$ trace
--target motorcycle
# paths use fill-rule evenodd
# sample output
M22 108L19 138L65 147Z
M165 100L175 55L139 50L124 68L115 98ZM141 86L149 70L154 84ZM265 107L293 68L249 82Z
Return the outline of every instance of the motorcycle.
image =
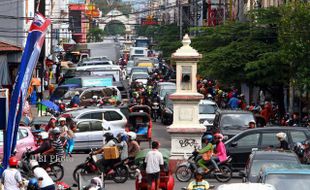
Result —
M187 182L193 177L196 170L198 169L197 162L200 158L198 151L197 153L197 149L195 146L195 149L191 156L185 162L180 164L177 168L175 174L178 181L183 182ZM211 162L207 166L209 170L204 176L206 178L215 177L215 179L219 182L229 182L232 177L232 170L230 165L231 159L229 156L228 159L222 163L218 163L218 166L220 170L220 172L215 172L215 168L213 166Z
M86 159L84 163L78 165L75 169L73 173L73 177L76 183L77 181L78 183L79 174L97 174L99 175L101 173L100 168L96 165L97 159L96 155L93 155L93 151L91 151L91 152ZM128 179L129 173L128 169L125 164L123 160L113 165L111 169L107 169L105 172L105 179L108 180L112 180L117 183L125 183Z
M63 178L64 174L64 169L60 162L56 162L46 163L40 162L40 158L39 161L39 166L46 170L48 174L53 180L54 182L59 181ZM33 172L31 168L30 163L31 158L29 152L32 150L27 148L26 150L27 151L23 153L21 162L19 164L19 169L20 167L22 177L26 178L27 179L33 178L34 176Z
M152 117L154 121L155 123L159 115L159 103L157 102L153 102L151 107L152 109Z

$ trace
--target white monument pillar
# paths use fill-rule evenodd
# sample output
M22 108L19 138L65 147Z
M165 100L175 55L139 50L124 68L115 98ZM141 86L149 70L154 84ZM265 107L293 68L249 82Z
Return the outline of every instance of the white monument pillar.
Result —
M176 63L176 93L170 95L169 98L173 101L174 111L173 120L173 124L167 127L167 131L171 134L171 155L169 165L173 172L178 162L184 160L184 154L192 154L195 145L201 146L201 138L206 129L203 125L200 124L198 119L199 109L199 101L203 99L203 95L197 92L197 63L202 56L194 49L190 45L191 41L187 33L182 40L183 46L176 51L176 52L172 54L172 58Z

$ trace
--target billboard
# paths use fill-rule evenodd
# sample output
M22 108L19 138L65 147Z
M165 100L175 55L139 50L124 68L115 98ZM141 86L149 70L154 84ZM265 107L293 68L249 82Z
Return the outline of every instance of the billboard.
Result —
M85 0L69 0L69 4L85 4Z

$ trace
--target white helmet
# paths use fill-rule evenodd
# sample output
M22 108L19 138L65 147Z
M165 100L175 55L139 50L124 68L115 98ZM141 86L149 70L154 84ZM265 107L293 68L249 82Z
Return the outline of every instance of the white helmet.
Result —
M31 160L30 163L30 165L32 169L37 166L39 166L39 163L35 160Z
M42 139L44 140L49 138L47 137L49 136L47 132L40 132L39 135L41 138Z
M102 180L98 177L95 177L91 179L90 183L93 185L94 185L99 188L102 188L103 186Z
M81 94L77 91L76 90L75 95L79 95Z
M276 138L277 137L282 140L284 140L286 137L286 133L282 132L280 132L276 134Z
M62 117L58 119L59 122L64 121L66 121L66 118Z
M130 140L135 140L137 137L136 133L131 131L126 134L132 139Z

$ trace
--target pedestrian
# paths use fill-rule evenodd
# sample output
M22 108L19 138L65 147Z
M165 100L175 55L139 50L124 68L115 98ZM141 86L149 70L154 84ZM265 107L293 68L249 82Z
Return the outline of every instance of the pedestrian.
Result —
M70 155L68 156L72 157L72 152L74 148L75 141L74 140L75 135L73 134L77 131L77 127L75 123L76 122L72 122L69 127L67 134L68 134L67 142L66 151L66 155Z
M153 141L152 144L152 150L150 150L147 154L145 158L146 168L147 179L148 185L147 184L148 190L151 190L152 188L152 183L155 182L155 190L159 190L160 178L160 171L162 167L163 169L164 162L162 153L158 151L159 145L160 144L156 141Z
M10 157L9 162L9 168L5 169L2 175L1 180L2 185L3 183L4 189L5 190L20 190L23 186L21 174L19 170L17 169L18 161L16 157Z

